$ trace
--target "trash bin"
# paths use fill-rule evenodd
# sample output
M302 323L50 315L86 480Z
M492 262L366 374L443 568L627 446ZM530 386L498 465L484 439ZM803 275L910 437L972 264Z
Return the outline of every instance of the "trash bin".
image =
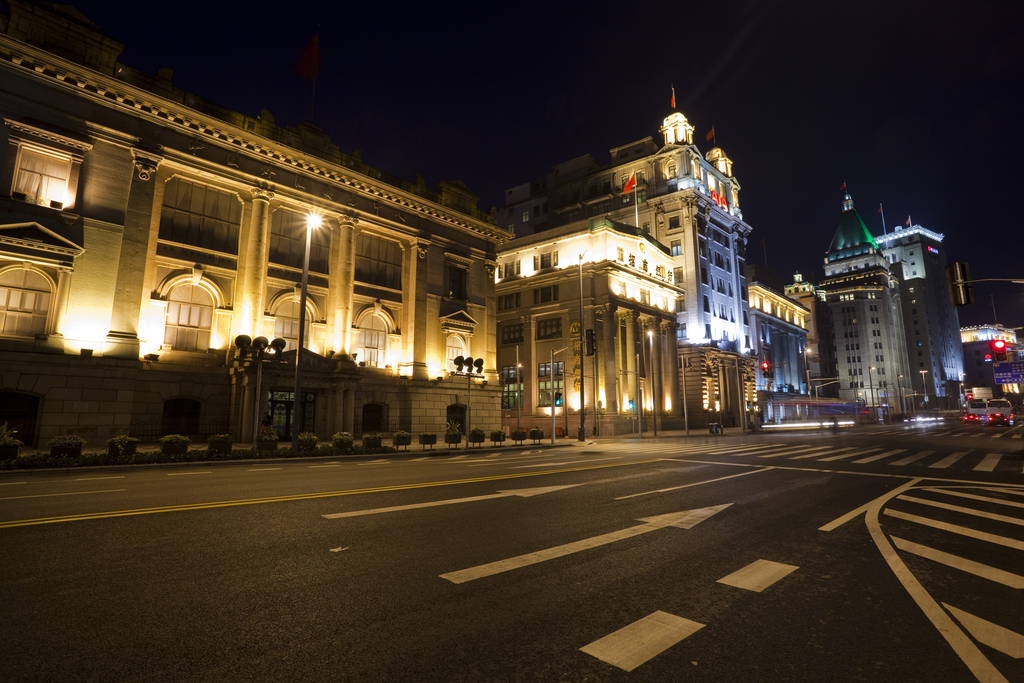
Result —
M709 434L722 434L722 427L720 423L709 423Z

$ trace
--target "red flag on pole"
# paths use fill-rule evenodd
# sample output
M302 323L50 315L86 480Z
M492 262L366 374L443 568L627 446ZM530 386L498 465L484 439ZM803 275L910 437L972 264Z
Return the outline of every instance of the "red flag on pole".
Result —
M636 185L636 172L634 171L631 175L629 179L626 183L623 188L623 194L627 195L633 190Z
M911 226L911 219L908 215L908 218L905 223L906 223L907 226Z
M839 189L841 191L845 190L847 185L846 184L845 180Z
M316 79L320 71L320 56L319 31L316 31L305 48L296 66L297 70L302 77L308 79Z
M882 206L881 202L879 208L878 212L881 213L882 213Z
M674 86L672 86L671 104L671 108L674 109L676 108L676 102L675 97Z
M715 138L715 134L714 126L713 125L711 129L706 135L706 140L709 141Z

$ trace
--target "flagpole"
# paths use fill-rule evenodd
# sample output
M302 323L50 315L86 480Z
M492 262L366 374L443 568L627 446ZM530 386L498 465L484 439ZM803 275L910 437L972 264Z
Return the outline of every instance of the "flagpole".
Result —
M634 202L636 226L639 230L639 222L637 194L637 185L635 182L633 190L633 198Z
M882 203L880 203L879 207L879 213L880 211L883 227L883 236L887 234L886 231L884 216L884 212Z

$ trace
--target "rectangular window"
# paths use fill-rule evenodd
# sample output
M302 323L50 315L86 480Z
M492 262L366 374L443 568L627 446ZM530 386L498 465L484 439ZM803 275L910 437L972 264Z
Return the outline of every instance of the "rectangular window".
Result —
M355 281L397 290L401 290L402 256L402 250L398 242L382 238L362 231L356 239Z
M680 312L686 312L686 301L685 297L678 297L676 300L675 312L679 313Z
M41 206L50 206L50 202L66 203L67 186L71 168L70 158L56 156L21 146L13 191L25 194L24 201Z
M534 289L534 303L536 304L547 303L559 300L559 285L553 285L551 286L543 287Z
M159 239L230 254L238 254L238 237L241 219L241 203L236 195L174 177L166 184L160 221ZM274 213L271 227L270 262L302 268L305 247L306 217L298 213L280 209ZM310 258L310 269L320 273L327 273L328 230L314 230Z
M537 321L537 340L556 339L562 337L562 320L560 317Z
M547 253L541 254L540 259L540 269L544 269L552 267L552 256L550 252Z
M620 262L624 262L624 252L623 247L619 246L620 247L616 247L616 260Z
M674 267L673 270L673 282L678 285L678 284L682 283L683 279L683 267Z
M711 311L708 295L703 297L704 311L710 313Z
M447 297L452 299L467 300L467 284L468 274L465 268L452 264L448 264L447 293Z
M678 216L671 216L669 219L669 230L679 229L680 225L680 220Z
M645 289L640 289L640 300L641 304L650 305L650 291Z
M522 222L524 223L529 222L530 218L530 213L529 211L525 211L522 215Z
M522 323L518 323L516 324L503 324L501 327L501 341L503 344L514 343L519 343L524 340Z
M683 255L682 246L681 240L674 240L670 242L671 250L671 255L674 257Z
M701 271L701 282L706 285L708 284L708 276L706 267L701 266L700 273Z

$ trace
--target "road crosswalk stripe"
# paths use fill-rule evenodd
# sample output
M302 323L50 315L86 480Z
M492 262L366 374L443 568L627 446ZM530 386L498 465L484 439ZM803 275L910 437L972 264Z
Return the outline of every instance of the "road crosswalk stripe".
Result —
M865 455L882 449L879 447L858 450L848 453L822 458L818 461L825 462L830 462L860 455Z
M1022 434L1015 434L1011 436L1013 437L1011 438L1018 439L1022 438Z
M833 449L829 452L823 453L814 453L799 455L795 456L789 459L806 459L819 457L826 454L834 454L851 450L855 450L855 447L847 447L845 448Z
M782 448L788 446L788 444L783 443L779 444L774 444L755 446L744 446L738 447L720 448L708 451L708 454L729 454L741 452L750 452Z
M988 453L983 459L974 469L974 471L985 471L989 472L993 471L998 464L1003 454L999 453Z
M958 461L971 451L965 452L955 452L944 458L928 466L931 468L941 469L946 468Z
M775 451L765 454L760 454L756 457L763 458L771 458L787 456L791 456L796 454L807 453L812 451L820 455L822 451L829 450L829 447L802 447L794 449L781 451Z
M719 583L755 592L760 592L799 568L796 566L760 559L718 580Z
M977 495L961 491L957 491L939 487L930 487L925 490L946 495L965 498L989 503L993 503L1013 507L1024 508L1024 504L1016 501ZM992 490L987 488L984 490Z
M893 536L891 536L894 545L901 550L968 573L1017 589L1024 589L1024 577L971 560L954 555Z
M888 464L891 466L900 466L907 465L934 453L934 450L926 450L890 463Z
M982 511L971 508L905 495L898 495L897 499L929 506L960 513L1012 524L1020 526L1024 526L1024 519Z
M858 460L852 462L856 464L868 463L887 457L901 453L906 451L906 449L896 449L887 451Z
M985 435L982 433L978 433L970 435L970 438L978 438Z
M891 509L884 509L883 514L896 518L945 531L1020 550L1024 550L1024 541L1004 537L957 525L947 523Z
M579 649L600 660L629 672L701 629L705 625L661 611L657 611Z
M942 603L943 607L952 614L977 641L1002 653L1016 659L1024 658L1024 636L1004 627L958 609L946 603Z

